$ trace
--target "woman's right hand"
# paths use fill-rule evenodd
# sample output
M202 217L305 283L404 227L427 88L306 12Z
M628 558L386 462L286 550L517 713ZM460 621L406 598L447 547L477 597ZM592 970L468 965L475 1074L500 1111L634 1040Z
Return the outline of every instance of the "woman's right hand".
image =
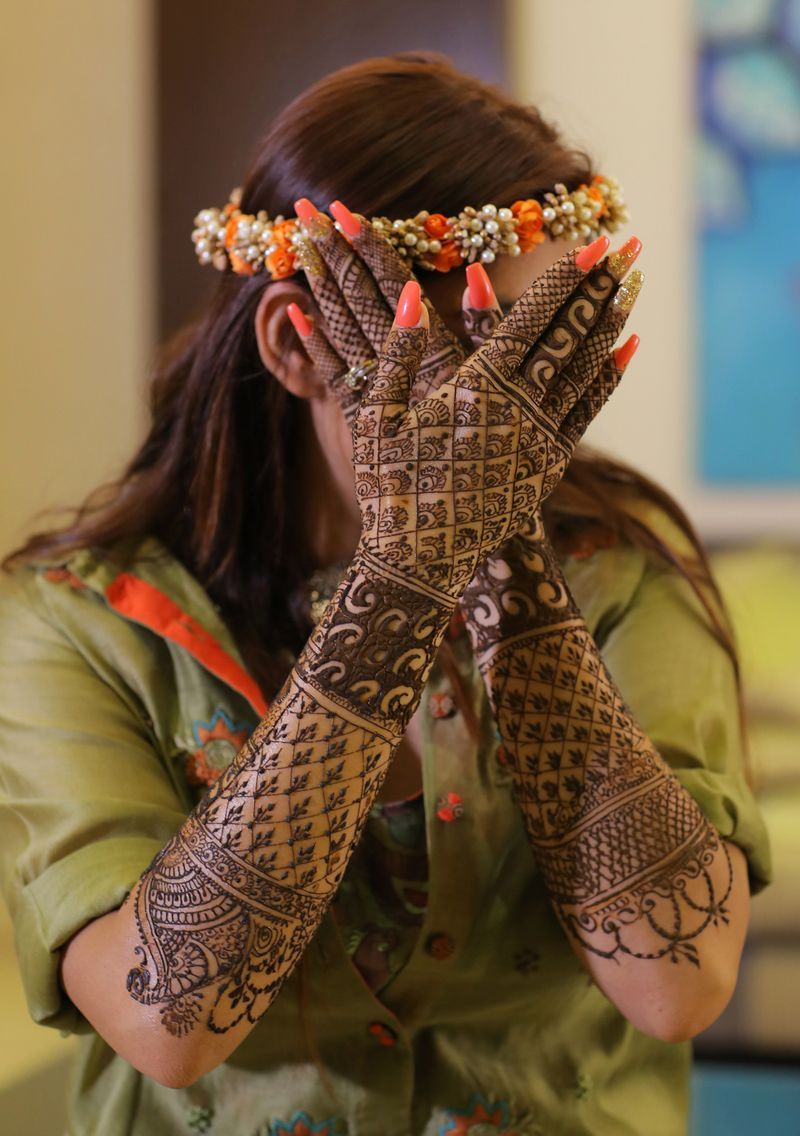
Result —
M363 526L361 546L381 562L458 599L470 581L480 560L529 523L545 498L557 486L569 459L570 415L597 376L597 370L566 366L578 350L591 356L591 337L618 284L607 272L588 273L609 246L605 237L575 253L570 251L537 278L487 340L459 366L450 379L411 406L410 394L427 345L428 311L420 302L419 284L412 280L404 287L396 319L379 358L378 371L353 419L354 466Z

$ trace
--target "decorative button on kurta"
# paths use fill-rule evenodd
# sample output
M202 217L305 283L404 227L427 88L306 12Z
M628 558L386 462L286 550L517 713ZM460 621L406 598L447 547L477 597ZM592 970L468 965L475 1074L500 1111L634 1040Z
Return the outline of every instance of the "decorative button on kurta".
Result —
M437 807L436 814L439 819L445 822L451 822L459 817L463 814L463 808L462 799L457 793L449 792L437 801Z
M443 932L430 934L425 943L425 948L428 954L435 959L444 960L452 956L455 950L455 942L451 936Z
M397 1044L397 1034L392 1028L381 1022L376 1021L369 1024L368 1029L377 1043L386 1047L391 1047Z
M456 706L454 700L450 694L445 692L432 693L429 700L429 707L431 715L434 719L444 719L452 717L456 712Z

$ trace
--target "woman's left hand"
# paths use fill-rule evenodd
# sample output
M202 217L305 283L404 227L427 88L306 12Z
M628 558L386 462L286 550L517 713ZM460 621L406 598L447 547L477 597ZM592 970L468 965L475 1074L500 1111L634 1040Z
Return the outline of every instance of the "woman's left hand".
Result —
M312 331L300 327L303 345L350 422L354 417L364 388L387 339L402 289L409 279L417 279L388 241L377 233L367 221L353 214L338 201L329 206L341 229L303 198L295 206L308 236L300 247L299 257L319 312L310 312ZM450 378L467 354L423 293L422 300L428 311L430 326L428 348L417 375L409 404L413 405Z

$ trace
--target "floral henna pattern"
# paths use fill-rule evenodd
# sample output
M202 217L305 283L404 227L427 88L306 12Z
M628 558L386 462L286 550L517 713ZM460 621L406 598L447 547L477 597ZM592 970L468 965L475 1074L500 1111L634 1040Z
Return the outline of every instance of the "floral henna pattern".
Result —
M486 561L463 598L468 628L507 753L526 830L550 895L562 922L588 951L609 959L625 953L640 959L685 959L699 966L696 940L708 926L727 922L732 873L727 848L631 715L606 668L571 595L557 559L538 520L529 534L506 543L502 555Z
M356 486L362 517L362 538L351 566L265 718L142 877L131 900L140 939L126 983L132 999L158 1008L166 1031L184 1037L199 1024L218 1034L259 1019L302 956L341 880L394 753L417 706L434 659L461 594L483 556L493 552L535 512L564 469L563 446L557 441L558 416L573 400L572 382L560 382L559 357L530 384L516 372L534 373L536 360L554 352L541 338L583 277L569 253L537 281L492 337L435 392L410 407L410 394L428 345L425 328L391 330L375 380L361 402L353 427ZM571 336L581 339L581 321L570 317ZM557 410L556 418L541 408L547 398ZM562 344L562 331L549 332Z

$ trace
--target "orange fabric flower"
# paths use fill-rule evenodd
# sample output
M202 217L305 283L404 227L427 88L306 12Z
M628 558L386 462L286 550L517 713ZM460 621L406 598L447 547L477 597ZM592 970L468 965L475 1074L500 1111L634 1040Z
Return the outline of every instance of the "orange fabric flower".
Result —
M293 275L296 270L294 257L291 251L286 247L279 247L270 254L266 260L266 266L270 273L273 280L281 279Z
M541 231L543 227L542 205L534 199L526 199L514 202L511 207L511 212L518 221L516 232L519 239L519 247L523 253L530 251L536 245L542 243L545 239L545 234Z
M446 272L454 267L458 267L462 262L462 257L458 246L454 240L444 241L440 252L431 256L430 261L436 270L442 272Z
M231 265L235 273L246 275L253 275L255 270L253 265L247 261L237 253L231 252L229 254Z
M286 220L273 225L272 236L273 241L281 248L289 248L291 245L291 239L293 234L297 227L296 221L290 220Z
M601 210L595 215L599 217L605 215L608 211L608 207L605 198L597 184L589 186L582 186L588 196L601 204ZM604 180L597 176L592 180L596 183Z
M429 215L424 224L425 232L433 239L441 240L449 233L449 224L447 218L441 214L437 213Z

